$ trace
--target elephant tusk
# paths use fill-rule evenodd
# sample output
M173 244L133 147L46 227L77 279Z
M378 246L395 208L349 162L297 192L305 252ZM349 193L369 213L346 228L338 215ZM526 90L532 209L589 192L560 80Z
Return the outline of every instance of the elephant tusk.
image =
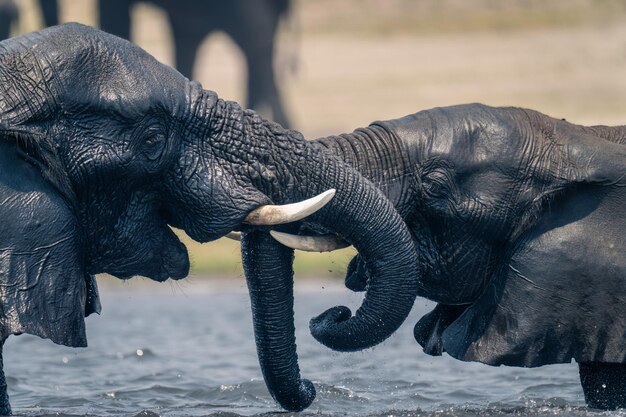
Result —
M266 205L258 207L249 213L243 222L251 225L279 225L294 222L302 219L314 213L326 205L332 199L335 194L335 189L330 189L314 197L297 203L282 205Z
M232 231L234 232L230 232L224 237L237 241L241 241L241 232L236 232Z
M310 252L327 252L348 247L350 244L339 238L334 235L312 236L299 236L276 231L270 231L270 235L276 240L282 244L290 248Z

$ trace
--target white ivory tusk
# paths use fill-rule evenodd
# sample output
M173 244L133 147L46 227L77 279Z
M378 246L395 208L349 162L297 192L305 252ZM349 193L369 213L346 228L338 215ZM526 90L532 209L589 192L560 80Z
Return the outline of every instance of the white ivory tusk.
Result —
M310 252L327 252L348 247L350 244L335 236L336 235L312 236L301 236L275 231L270 231L270 235L276 240L282 244L290 248Z
M232 231L234 232L229 232L225 237L233 240L240 241L241 241L241 232L236 232Z
M335 189L330 189L314 197L297 203L282 205L267 205L261 206L255 209L248 214L244 221L246 224L257 225L279 225L294 222L302 219L316 212L329 202L335 194Z

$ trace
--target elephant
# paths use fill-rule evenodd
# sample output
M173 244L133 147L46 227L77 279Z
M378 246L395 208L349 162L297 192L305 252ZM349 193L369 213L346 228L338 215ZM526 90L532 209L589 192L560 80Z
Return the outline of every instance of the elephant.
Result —
M416 248L418 276L404 275L414 288L409 301L416 295L437 302L437 306L414 326L414 337L426 353L435 356L446 354L463 361L475 361L494 366L536 367L549 364L577 362L585 400L590 407L602 409L626 408L626 235L626 126L581 126L528 109L470 104L426 110L394 120L380 121L346 134L319 138L313 142L347 163L373 184L389 199L409 230ZM259 236L247 237L244 265L249 281L271 281L274 275L292 275L289 253L281 254L270 248L279 242L292 249L322 252L354 244L359 252L349 263L345 284L352 291L367 291L365 301L353 317L347 307L337 307L310 321L311 334L323 344L337 351L354 351L378 344L386 334L370 334L351 324L356 316L383 328L392 315L406 316L396 298L377 316L367 304L380 284L381 269L391 267L363 251L363 243L314 223L311 218L287 233L274 229L268 233L277 242ZM368 208L374 203L366 196L357 203ZM277 260L269 267L271 255Z
M235 0L225 2L212 0L194 1L150 0L151 3L165 10L172 30L175 53L175 65L182 74L191 79L198 49L205 38L213 32L221 30L228 34L243 52L247 70L247 106L262 111L284 127L289 127L289 119L285 111L276 81L273 63L276 34L280 21L288 15L291 8L290 0L259 0L255 1ZM103 0L97 2L99 24L103 30L129 40L131 32L131 9L139 0ZM12 23L17 20L19 13L14 0L0 0L0 40L9 38ZM59 6L57 0L38 0L45 27L59 24Z
M257 352L268 391L282 407L293 412L307 408L316 396L313 383L301 377L296 350L293 315L293 249L326 250L351 243L359 252L348 266L347 287L366 293L354 316L347 307L333 307L310 321L310 331L317 340L336 351L367 349L387 339L405 320L418 295L436 301L439 305L415 326L415 337L433 356L445 352L459 359L524 367L578 360L587 403L600 408L624 406L623 324L624 222L626 127L580 126L530 110L470 104L423 111L400 119L377 122L351 133L308 141L297 131L286 129L203 88L125 40L80 24L68 24L0 42L0 209L2 216L0 239L0 341L13 334L29 333L69 346L86 346L84 316L101 310L94 274L108 273L124 280L139 274L158 281L184 278L190 269L187 251L169 226L184 230L194 241L205 242L241 231L242 258L250 297ZM5 378L0 366L0 414L10 412Z
M247 89L246 106L262 112L283 126L288 127L289 121L283 105L276 81L273 63L275 38L279 23L289 12L291 7L290 0L231 0L226 2L217 0L150 0L149 2L161 8L166 12L172 31L175 53L175 66L185 76L191 79L198 49L205 38L214 31L223 31L236 43L243 53L247 70ZM130 39L131 29L131 9L140 0L101 0L97 2L101 29L126 39Z
M353 323L381 341L396 328L411 306L415 285L406 276L418 277L415 250L409 231L389 201L375 187L337 157L305 140L299 132L288 130L205 89L126 40L76 22L5 40L0 45L0 142L3 148L0 175L0 342L14 334L30 333L66 346L86 346L84 316L101 310L94 274L108 273L124 280L139 274L157 281L184 278L190 269L187 250L169 226L181 229L198 242L212 241L232 231L250 232L243 245L254 237L254 231L282 224L297 224L305 215L352 241L368 243L363 253L380 264L380 281L391 285L370 285L373 296L362 309L382 311L387 299L404 299L405 309L381 327L356 317ZM272 394L284 409L299 410L308 407L316 393L310 381L301 378L295 362L285 367L282 348L293 349L292 321L293 300L280 277L275 283L249 281L258 341L273 353L263 357L263 370ZM6 382L0 366L0 414L10 413ZM354 205L357 196L372 202L369 208ZM264 301L278 298L280 303L269 305ZM253 247L248 256L259 252Z
M0 3L0 39L5 39L9 37L12 23L17 20L18 14L18 10L16 5L13 0L2 0Z

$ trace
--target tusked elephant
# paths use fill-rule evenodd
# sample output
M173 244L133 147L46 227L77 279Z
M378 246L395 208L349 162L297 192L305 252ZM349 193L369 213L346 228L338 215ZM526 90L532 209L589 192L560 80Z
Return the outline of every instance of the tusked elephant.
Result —
M80 24L68 24L0 42L0 138L2 158L0 176L0 341L12 334L29 333L69 346L86 346L83 316L100 310L94 274L108 273L123 279L139 274L156 280L181 279L189 273L188 251L168 226L180 228L196 241L206 242L235 231L267 230L267 225L294 222L309 214L320 224L354 242L363 242L364 257L375 260L382 285L370 284L372 296L362 308L375 318L391 300L401 301L394 321L387 316L383 327L358 317L351 321L363 327L354 334L362 340L364 332L381 341L398 327L408 312L415 296L418 270L414 245L407 227L388 199L372 184L326 149L306 141L300 133L285 129L232 102L219 99L216 94L187 79L126 40ZM300 410L308 406L316 394L312 383L300 378L297 363L283 364L284 355L295 357L291 288L279 278L275 283L249 281L261 353L272 351L262 358L266 380L274 397L285 409ZM0 415L10 412L4 375L0 373ZM354 204L359 198L371 202L367 207Z
M607 408L623 405L624 397L605 393L624 390L623 310L624 236L625 128L581 127L528 110L470 105L425 111L402 119L377 123L353 133L308 142L297 132L282 128L190 81L128 42L84 25L67 24L0 43L0 167L0 340L12 334L31 333L71 347L86 345L83 316L100 309L93 275L105 271L122 279L141 274L159 281L186 277L189 265L186 250L168 226L182 228L196 241L205 242L235 231L242 231L242 254L251 300L256 343L264 378L273 397L287 410L304 410L316 396L312 383L300 377L294 336L292 249L280 243L316 250L352 243L360 253L349 265L348 287L367 292L354 317L345 306L331 309L311 321L313 337L331 348L344 351L365 349L383 341L402 324L419 294L441 304L418 324L415 335L431 354L446 351L457 358L495 364L531 366L578 360L589 404ZM4 376L0 375L0 412L10 412Z

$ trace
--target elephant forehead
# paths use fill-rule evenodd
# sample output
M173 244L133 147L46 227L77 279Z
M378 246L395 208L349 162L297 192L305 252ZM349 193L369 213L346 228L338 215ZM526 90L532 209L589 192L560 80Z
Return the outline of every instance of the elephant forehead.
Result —
M184 91L187 80L180 74L172 68L161 63L139 48L131 44L127 44L122 54L108 53L101 57L104 68L95 68L93 84L98 86L98 91L103 99L113 100L128 99L134 99L138 101L149 101L159 99L174 99L181 96Z
M95 69L93 73L88 75L79 73L76 77L67 77L67 90L70 96L69 101L84 101L85 106L96 106L105 110L117 110L123 112L128 116L134 113L145 114L156 108L169 109L174 114L185 102L185 81L183 77L176 73L170 68L144 56L134 56L128 56L123 59L116 57L102 57L104 69L100 70Z
M141 117L157 110L163 110L170 114L175 114L184 104L184 85L177 86L175 81L162 78L138 75L146 72L141 72L133 68L124 68L115 75L99 76L95 79L86 80L91 90L85 94L85 90L79 91L70 98L71 102L75 99L77 104L82 104L87 108L96 108L105 112L116 112L125 117Z
M45 38L45 42L39 45L52 62L61 88L60 95L65 104L92 106L123 108L125 112L146 112L155 107L175 107L184 104L186 79L174 69L159 62L145 51L137 46L125 40L95 29L75 24L71 24L58 27L41 33Z

